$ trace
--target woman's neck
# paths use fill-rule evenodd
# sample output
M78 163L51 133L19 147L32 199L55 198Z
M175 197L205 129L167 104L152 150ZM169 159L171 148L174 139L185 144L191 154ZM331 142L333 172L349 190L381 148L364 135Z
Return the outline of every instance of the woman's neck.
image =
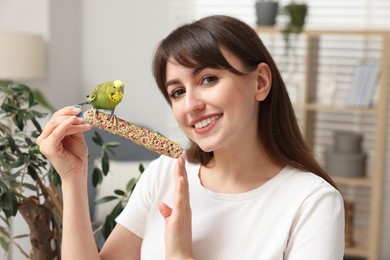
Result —
M259 187L279 173L284 166L276 163L267 156L266 153L261 151L261 149L253 149L250 151L235 150L225 151L214 151L214 159L206 166L202 166L199 175L202 185L209 190L220 193L242 193Z

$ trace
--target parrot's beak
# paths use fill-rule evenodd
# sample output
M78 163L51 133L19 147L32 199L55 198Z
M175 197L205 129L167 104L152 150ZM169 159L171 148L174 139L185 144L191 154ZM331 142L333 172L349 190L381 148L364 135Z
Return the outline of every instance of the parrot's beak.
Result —
M120 86L119 89L119 91L124 92L124 86Z

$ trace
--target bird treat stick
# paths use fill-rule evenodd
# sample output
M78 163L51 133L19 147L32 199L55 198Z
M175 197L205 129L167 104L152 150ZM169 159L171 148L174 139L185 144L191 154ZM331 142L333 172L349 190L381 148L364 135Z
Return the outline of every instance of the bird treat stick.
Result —
M157 133L151 131L145 128L137 126L130 122L124 120L117 117L113 120L112 115L107 114L103 112L99 112L95 111L92 108L84 112L84 117L86 121L92 125L101 129L120 136L130 140L135 143L143 146L148 149L158 153L164 155L174 158L178 158L182 154L183 150L181 146L177 143L172 141Z

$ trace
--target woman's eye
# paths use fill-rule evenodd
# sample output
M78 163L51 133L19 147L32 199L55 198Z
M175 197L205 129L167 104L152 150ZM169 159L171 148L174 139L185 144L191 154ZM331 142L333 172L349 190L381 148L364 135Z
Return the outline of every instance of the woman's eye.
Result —
M172 91L169 95L172 99L174 99L178 98L186 92L185 89L184 89L178 88L180 89L176 89Z
M202 84L208 85L213 83L219 79L215 76L208 76L204 78L203 77Z

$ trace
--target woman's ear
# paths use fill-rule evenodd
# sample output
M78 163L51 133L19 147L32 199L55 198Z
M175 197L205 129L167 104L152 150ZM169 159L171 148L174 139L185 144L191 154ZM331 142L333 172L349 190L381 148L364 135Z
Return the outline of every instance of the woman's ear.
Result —
M257 72L257 83L256 96L256 100L261 101L262 101L268 96L272 83L272 75L271 71L269 67L266 63L259 63L256 70Z

